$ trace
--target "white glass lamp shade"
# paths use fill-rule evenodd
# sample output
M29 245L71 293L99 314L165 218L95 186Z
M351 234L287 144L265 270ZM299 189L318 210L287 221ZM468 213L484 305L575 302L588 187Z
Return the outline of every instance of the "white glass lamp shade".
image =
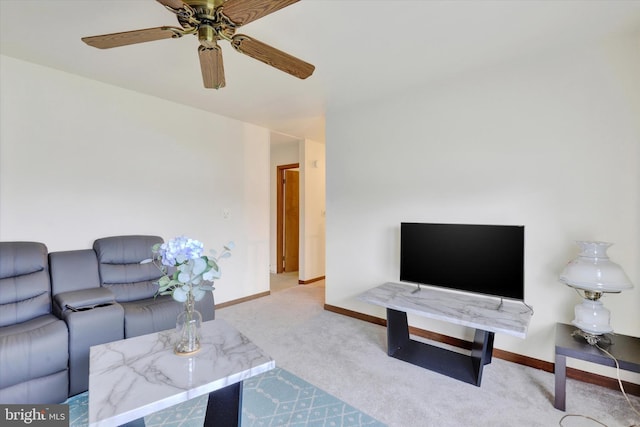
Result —
M619 265L611 261L607 255L606 251L612 244L607 242L587 241L578 241L577 244L581 247L581 251L578 257L568 263L560 275L559 280L569 286L583 290L606 293L614 293L633 288L632 283L623 270Z

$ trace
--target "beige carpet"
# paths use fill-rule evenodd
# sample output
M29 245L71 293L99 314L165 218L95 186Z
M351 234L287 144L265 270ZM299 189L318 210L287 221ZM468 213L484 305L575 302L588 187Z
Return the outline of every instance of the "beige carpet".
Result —
M286 272L278 274L270 274L270 292L277 292L293 287L298 286L298 271L294 272Z
M482 386L478 388L386 356L386 328L323 310L324 281L292 287L266 297L218 310L216 316L227 320L269 353L278 365L392 427L523 426L557 427L564 414L581 414L599 421L573 417L561 421L564 427L589 426L627 427L640 422L620 392L572 380L567 382L567 413L553 408L553 374L494 358L484 369ZM631 401L639 409L640 398L631 395Z

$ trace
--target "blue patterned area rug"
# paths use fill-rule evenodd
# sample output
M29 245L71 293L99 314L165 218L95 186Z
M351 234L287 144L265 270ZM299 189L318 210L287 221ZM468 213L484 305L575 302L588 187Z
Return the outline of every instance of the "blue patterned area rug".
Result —
M277 368L244 381L243 392L242 427L270 427L281 426L304 427L385 427L385 425L329 394L283 369ZM202 427L208 396L205 395L145 417L145 427ZM69 403L70 427L84 427L88 425L88 396L86 392L70 398L65 403Z

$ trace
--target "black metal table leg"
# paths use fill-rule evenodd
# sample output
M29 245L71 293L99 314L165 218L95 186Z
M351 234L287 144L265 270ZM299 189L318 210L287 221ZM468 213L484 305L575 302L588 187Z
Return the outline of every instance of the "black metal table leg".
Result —
M204 424L205 427L237 427L240 425L242 405L242 395L243 381L236 383L210 393L208 401Z
M409 341L409 336L407 316L405 312L403 312L387 308L387 333L388 355L392 356L400 349L406 346Z
M145 427L145 423L144 418L140 418L122 425L121 427Z
M491 363L494 338L495 333L477 329L472 346L471 355L463 354L410 339L406 312L387 308L387 331L388 355L396 358L477 386L481 384L482 374L484 365Z
M494 333L482 330L476 329L470 357L472 362L473 368L475 375L475 385L480 386L482 378L483 369L484 365L491 363L494 337Z

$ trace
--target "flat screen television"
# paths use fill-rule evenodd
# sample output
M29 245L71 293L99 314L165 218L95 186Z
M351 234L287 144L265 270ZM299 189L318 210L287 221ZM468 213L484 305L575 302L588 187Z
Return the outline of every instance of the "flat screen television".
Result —
M417 223L402 222L401 228L400 280L403 282L440 287L481 294L524 301L524 226L459 224Z

